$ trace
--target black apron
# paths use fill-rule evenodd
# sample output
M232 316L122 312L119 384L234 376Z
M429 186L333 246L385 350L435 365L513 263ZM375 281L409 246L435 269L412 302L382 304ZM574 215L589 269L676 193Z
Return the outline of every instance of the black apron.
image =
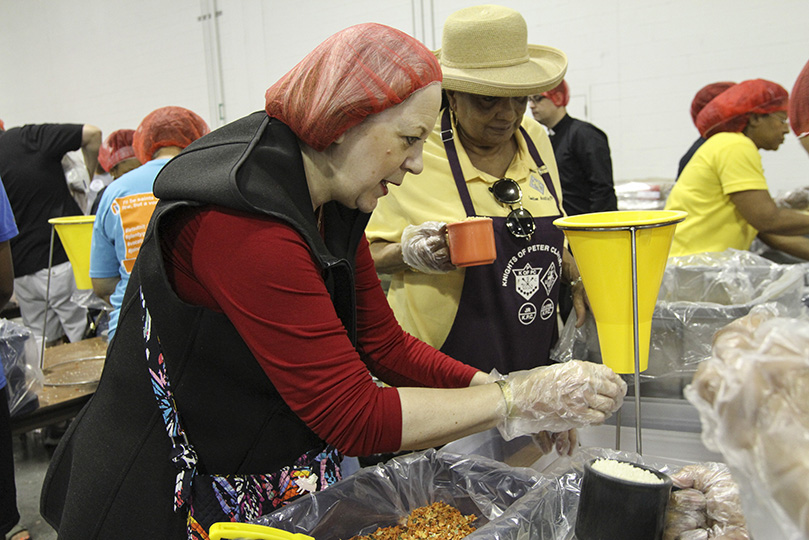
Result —
M492 264L466 268L463 287L457 312L450 332L440 351L486 372L496 369L502 374L550 364L549 353L557 331L556 318L556 305L559 291L564 235L552 222L563 214L548 170L525 129L519 127L530 153L537 165L546 191L554 198L559 215L534 218L536 229L531 239L515 237L506 229L506 217L492 216L498 258ZM466 185L453 141L449 113L446 109L442 116L442 137L456 186L468 217L477 216Z

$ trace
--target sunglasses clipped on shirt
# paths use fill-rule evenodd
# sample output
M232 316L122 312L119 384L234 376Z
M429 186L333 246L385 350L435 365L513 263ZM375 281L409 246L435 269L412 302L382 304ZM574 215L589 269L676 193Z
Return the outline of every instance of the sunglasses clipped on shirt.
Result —
M507 178L502 178L493 184L489 189L495 198L499 203L508 207L511 211L506 218L506 226L510 233L517 238L523 238L530 239L535 230L536 226L534 219L528 210L524 209L521 203L522 199L522 192L520 187L514 180ZM520 205L517 209L513 209L513 205Z

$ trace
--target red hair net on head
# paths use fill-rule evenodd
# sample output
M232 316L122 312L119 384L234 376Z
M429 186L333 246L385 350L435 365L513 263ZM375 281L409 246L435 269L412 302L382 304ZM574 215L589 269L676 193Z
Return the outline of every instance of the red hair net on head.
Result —
M282 121L306 144L318 151L322 151L349 129L363 121L367 116L378 113L405 100L413 93L431 83L442 81L441 68L434 54L416 39L398 30L377 23L367 23L350 27L329 37L265 92L267 115Z
M701 135L706 138L720 132L740 132L746 127L750 114L769 114L781 111L786 111L788 106L788 92L781 86L776 83L761 79L755 79L742 82L728 89L709 102L697 116L696 125Z
M799 138L809 136L809 62L807 62L797 79L792 90L792 95L789 105L789 117L791 126L794 132Z
M698 113L713 99L723 92L736 84L735 82L717 82L706 85L697 92L691 103L690 113L695 126Z
M143 165L151 160L155 152L161 148L171 146L184 148L197 139L207 134L210 130L206 122L195 113L182 107L170 106L157 109L146 116L135 131L133 138L133 145L136 157Z
M109 172L117 164L127 159L135 158L135 152L133 146L133 136L135 131L131 129L121 129L113 132L108 136L99 149L98 157L98 161L105 171Z
M570 99L569 88L564 78L561 83L551 90L548 91L541 94L545 98L549 99L558 107L566 106L569 102Z

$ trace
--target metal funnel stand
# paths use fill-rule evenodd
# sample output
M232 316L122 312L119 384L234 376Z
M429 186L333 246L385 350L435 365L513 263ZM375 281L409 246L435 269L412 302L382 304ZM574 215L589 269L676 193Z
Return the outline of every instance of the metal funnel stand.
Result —
M642 454L640 386L640 372L647 368L652 314L660 286L676 224L684 220L687 213L675 211L619 211L577 215L558 219L553 223L565 232L578 265L597 325L603 363L619 374L634 373L636 452ZM616 418L616 448L620 449L620 410Z

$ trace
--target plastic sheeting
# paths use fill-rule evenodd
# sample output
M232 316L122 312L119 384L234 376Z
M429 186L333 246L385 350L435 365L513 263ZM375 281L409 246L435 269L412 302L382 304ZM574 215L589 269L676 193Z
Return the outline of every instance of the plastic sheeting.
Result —
M649 368L641 374L643 395L665 397L681 397L683 388L690 380L700 363L711 357L711 345L715 332L748 313L754 306L769 303L784 316L801 317L807 312L802 300L806 269L801 265L781 265L750 252L730 249L726 251L671 258L666 268L652 319L649 359ZM573 358L601 362L596 325L589 312L586 324L577 330L574 317L567 320L561 338L550 356L557 361L566 361Z
M36 392L43 388L44 376L39 366L39 352L36 345L36 340L29 329L12 321L0 318L0 357L7 381L7 387L9 399L9 409L12 417L38 408L39 403Z
M581 448L571 457L560 458L542 473L523 468L514 468L481 456L456 454L432 450L407 455L359 472L325 490L297 500L254 522L292 532L308 534L317 540L337 540L372 532L377 528L393 525L415 508L440 500L458 508L462 513L478 515L477 530L465 538L469 540L526 540L530 539L568 540L573 534L585 462L597 457L627 460L647 465L666 473L673 472L667 464L646 460L637 454L598 448Z
M703 363L693 383L684 390L687 398L699 410L703 428L702 437L706 446L722 453L738 483L750 530L756 538L779 538L787 540L805 540L809 535L809 321L781 317L769 306L757 306L750 314L717 334L712 358Z

